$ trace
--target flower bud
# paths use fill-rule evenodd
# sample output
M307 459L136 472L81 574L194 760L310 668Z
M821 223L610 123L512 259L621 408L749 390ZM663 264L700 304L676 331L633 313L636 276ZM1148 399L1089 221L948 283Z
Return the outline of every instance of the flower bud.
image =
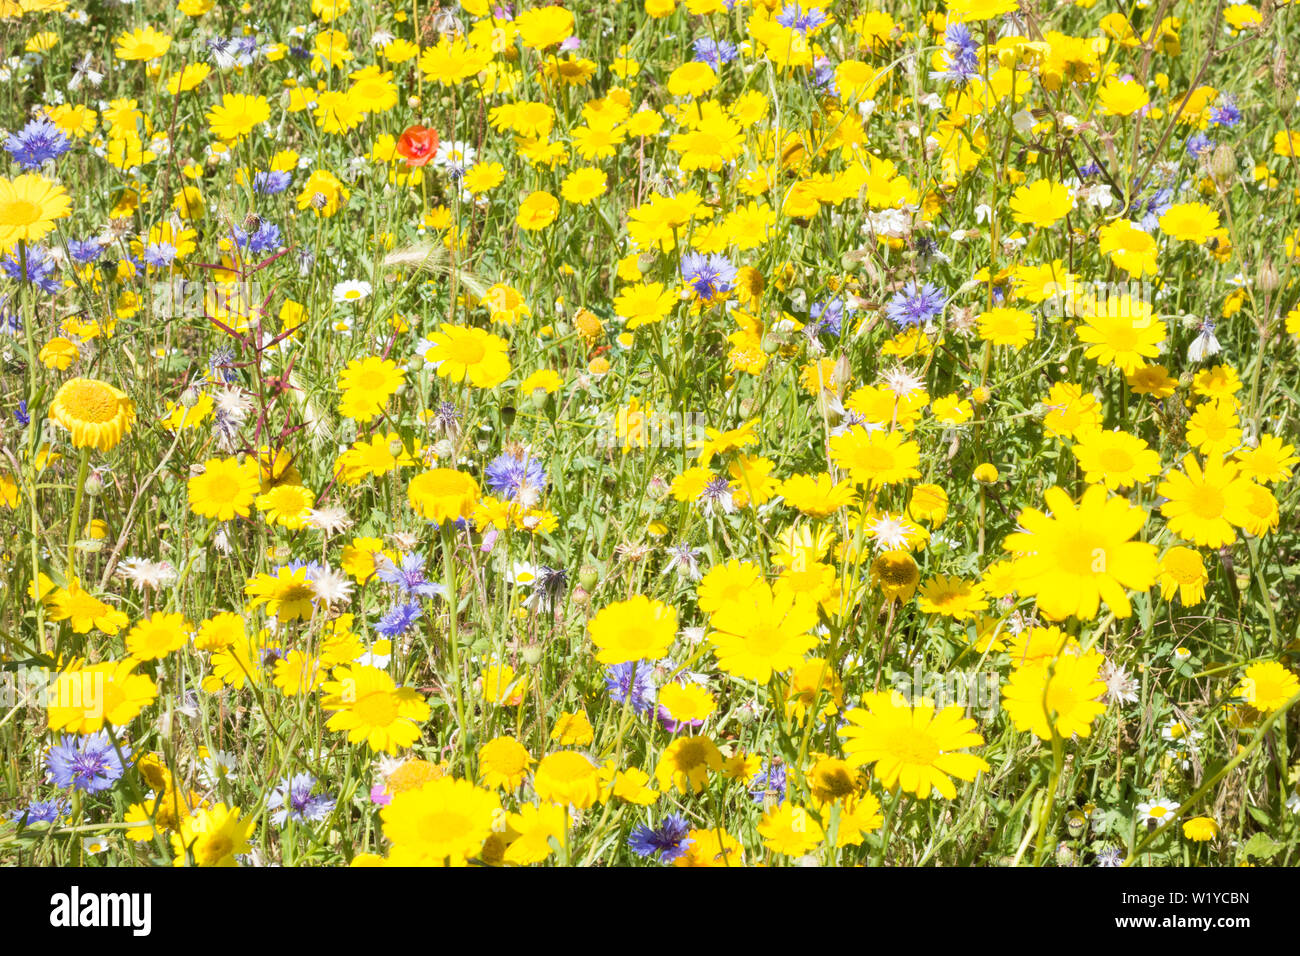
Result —
M1237 162L1232 147L1225 143L1217 146L1212 153L1209 163L1210 173L1215 182L1222 186L1227 185L1233 181L1237 172Z
M1277 269L1271 260L1266 259L1259 267L1256 278L1256 286L1263 292L1270 293L1277 290L1282 282Z
M997 469L993 464L985 462L980 464L974 469L973 476L975 480L983 484L990 484L995 483L999 478Z
M519 654L526 665L533 666L538 664L542 657L542 649L540 645L535 644L524 647Z
M103 481L98 474L92 472L86 479L84 485L84 493L91 497L97 497L102 494L104 487Z
M537 387L532 392L530 397L534 408L538 411L545 411L548 406L550 399L550 394L544 387Z
M594 567L590 565L584 565L580 568L578 577L581 587L589 591L595 587L598 581L598 570Z
M197 405L200 396L197 390L192 385L183 391L180 397L179 401L182 406L188 409L192 409Z

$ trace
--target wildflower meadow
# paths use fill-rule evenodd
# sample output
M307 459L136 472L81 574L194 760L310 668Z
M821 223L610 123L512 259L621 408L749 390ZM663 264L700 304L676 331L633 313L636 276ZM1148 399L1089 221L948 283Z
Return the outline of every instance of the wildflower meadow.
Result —
M0 863L27 866L1115 867L1300 865L1300 454L1300 4L1203 0L461 0L0 0Z

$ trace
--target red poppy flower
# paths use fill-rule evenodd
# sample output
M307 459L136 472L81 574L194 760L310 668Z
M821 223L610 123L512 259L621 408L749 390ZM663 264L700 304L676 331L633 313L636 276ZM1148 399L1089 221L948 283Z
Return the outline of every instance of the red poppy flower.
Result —
M408 127L401 135L396 146L396 153L402 157L409 166L416 167L424 166L432 159L438 148L440 140L437 130L417 125Z

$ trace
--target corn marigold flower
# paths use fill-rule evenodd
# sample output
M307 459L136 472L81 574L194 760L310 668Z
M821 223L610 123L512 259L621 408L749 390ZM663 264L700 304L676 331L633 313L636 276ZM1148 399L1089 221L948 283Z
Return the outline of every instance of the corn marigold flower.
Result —
M212 807L201 807L181 822L180 831L171 835L175 866L182 867L192 862L199 867L232 867L237 865L236 856L248 853L251 849L250 840L256 828L256 819L241 817L242 810L219 803Z
M1281 708L1300 691L1300 677L1275 660L1253 663L1245 670L1243 678L1236 690L1236 697L1265 715Z
M441 524L445 522L471 517L481 494L478 484L471 475L453 469L439 468L417 474L408 485L408 499L413 509L428 520Z
M511 374L508 354L509 342L480 328L467 328L444 323L438 331L427 336L429 344L424 354L425 362L434 366L439 377L455 382L465 381L475 388L492 388L504 381Z
M642 595L637 595L628 600L614 603L604 608L593 617L589 625L589 632L592 642L598 649L596 659L601 663L614 665L645 660L653 660L664 657L676 636L678 620L676 610L663 602L652 600Z
M1208 457L1202 467L1192 454L1183 458L1181 471L1172 471L1157 488L1157 493L1167 499L1161 506L1161 512L1173 533L1202 547L1216 548L1233 542L1236 538L1234 527L1246 527L1254 522L1250 509L1252 481L1240 475L1237 463L1223 460L1217 456Z
M933 703L920 701L910 704L898 693L872 693L864 696L864 708L852 708L844 715L848 723L839 730L848 763L854 767L874 765L874 775L887 790L903 789L921 799L928 799L936 792L949 800L957 796L951 777L972 782L978 773L991 769L983 759L964 750L984 744L984 738L974 731L976 721L965 717L962 706L954 705L937 712Z
M410 746L421 736L420 725L429 717L430 707L414 688L398 687L385 671L371 665L335 668L333 679L322 684L321 708L332 714L326 724L327 730L346 731L350 743L366 742L372 750L393 753Z
M97 379L74 378L65 383L56 393L49 410L50 419L71 433L72 444L78 448L94 448L100 451L108 451L115 447L129 431L136 418L135 405L125 392Z
M1129 617L1132 609L1126 590L1144 591L1153 585L1158 571L1155 545L1131 540L1145 524L1148 512L1120 497L1108 497L1104 486L1089 486L1077 506L1065 491L1053 487L1043 495L1051 516L1031 507L1022 510L1018 518L1022 530L1007 536L1002 547L1014 555L1020 593L1036 596L1040 611L1053 622L1073 615L1089 621L1095 617L1102 600L1118 618Z
M576 751L559 751L548 755L540 761L534 774L534 787L540 799L563 806L571 806L577 809L587 809L600 799L600 785L597 766L585 755Z
M87 666L78 662L53 676L47 695L47 720L50 731L64 730L84 734L94 733L107 723L116 728L127 726L142 710L156 699L159 689L150 676L134 673L140 662L132 657L119 661L107 661Z
M725 603L710 615L711 638L720 669L739 678L766 683L773 673L786 672L801 663L805 653L816 646L817 639L811 632L818 620L815 602L785 586L772 587L761 581L732 601Z
M675 786L680 793L701 793L707 785L709 773L718 773L722 768L722 754L708 736L677 737L660 755L655 774L661 788Z
M1099 652L1084 654L1063 653L1053 658L1024 663L1015 668L1002 692L1003 704L1016 729L1030 731L1043 740L1052 740L1053 733L1067 739L1075 735L1086 737L1090 735L1092 722L1105 710L1105 703L1099 699L1106 691L1106 684L1098 677L1105 658Z

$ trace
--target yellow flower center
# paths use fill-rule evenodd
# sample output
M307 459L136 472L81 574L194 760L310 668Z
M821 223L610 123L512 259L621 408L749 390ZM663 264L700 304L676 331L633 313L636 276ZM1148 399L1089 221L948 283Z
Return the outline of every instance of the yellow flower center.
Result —
M398 706L392 694L382 690L368 693L357 700L353 707L353 711L360 722L365 725L379 727L389 726L398 716Z
M233 841L223 833L218 833L196 844L194 852L196 862L200 865L214 865L230 854L233 849Z
M706 763L706 754L703 745L697 741L690 741L680 748L675 755L675 763L679 771L687 772Z
M1196 516L1203 519L1213 519L1221 516L1224 508L1224 497L1222 492L1217 488L1210 486L1197 487L1187 501Z
M1065 538L1058 553L1058 561L1062 570L1071 575L1091 575L1105 570L1106 540L1098 534L1081 531Z
M927 732L910 727L904 727L896 730L889 741L888 752L896 757L905 764L932 765L941 753L932 736Z
M241 488L240 484L236 479L224 474L213 475L206 487L207 496L213 501L220 503L228 503L235 500L239 495Z
M422 842L438 845L453 842L464 837L472 828L471 822L465 815L443 810L425 814L419 819L418 832Z
M119 400L108 388L101 383L90 381L72 383L62 397L61 404L71 415L80 420L97 424L113 420L119 412Z
M0 203L0 225L7 226L25 226L37 222L41 219L42 211L40 205L29 200L20 198Z
M461 336L453 339L446 347L446 353L449 360L455 363L470 366L478 364L484 357L486 353L486 348L479 338L468 336Z
M1128 451L1118 447L1111 447L1103 450L1100 454L1099 459L1104 471L1108 473L1124 474L1131 470L1134 466L1133 458Z

